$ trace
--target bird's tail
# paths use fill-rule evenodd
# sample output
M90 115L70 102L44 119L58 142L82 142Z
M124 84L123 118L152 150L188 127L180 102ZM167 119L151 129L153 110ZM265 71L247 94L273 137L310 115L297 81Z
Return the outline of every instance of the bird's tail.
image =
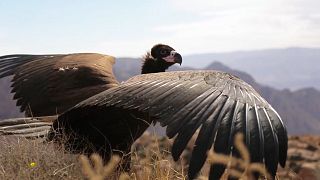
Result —
M14 136L18 136L22 137L31 138L46 137L52 127L52 125L53 121L57 119L57 116L47 116L43 117L35 117L17 118L0 120L0 136L9 135Z

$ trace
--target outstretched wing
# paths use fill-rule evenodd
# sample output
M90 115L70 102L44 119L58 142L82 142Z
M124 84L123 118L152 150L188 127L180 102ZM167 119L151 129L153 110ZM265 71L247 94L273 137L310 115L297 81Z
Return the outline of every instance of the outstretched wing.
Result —
M84 54L52 55L10 55L0 57L0 78L7 76L14 75L12 82L12 90L15 94L13 99L17 99L17 106L20 106L21 111L26 111L26 114L30 116L42 116L59 114L72 107L81 101L86 99L111 87L116 86L118 82L115 79L112 70L112 66L114 63L114 58L110 56L98 54L82 53Z
M196 130L200 128L193 150L191 159L189 165L189 178L193 179L201 169L206 159L208 150L212 147L218 153L237 155L235 148L233 148L233 141L234 135L238 132L242 132L245 136L245 142L250 151L252 162L264 162L269 172L274 176L276 172L278 163L283 166L285 165L287 153L287 133L284 125L280 117L274 109L249 85L240 79L236 77L226 73L214 71L182 71L180 72L172 72L141 75L131 78L125 83L116 88L111 89L101 93L77 105L75 108L94 106L117 107L126 110L136 110L140 112L147 113L158 121L163 126L167 126L167 136L170 138L175 137L172 149L173 158L177 160ZM217 179L221 176L225 169L224 166L213 165L210 172L210 178Z

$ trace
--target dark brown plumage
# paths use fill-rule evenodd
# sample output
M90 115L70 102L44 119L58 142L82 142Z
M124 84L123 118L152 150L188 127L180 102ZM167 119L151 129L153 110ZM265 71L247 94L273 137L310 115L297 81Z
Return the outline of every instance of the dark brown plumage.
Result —
M17 101L17 105L20 106L21 111L26 113L27 116L44 116L60 114L80 102L92 96L105 90L118 85L118 83L115 79L112 70L112 66L114 63L114 58L110 56L106 55L87 53L80 54L58 55L12 55L0 57L0 78L11 75L14 75L12 82L12 92L15 93L14 97Z
M246 143L249 148L252 161L257 162L264 162L269 172L274 176L276 172L278 163L283 166L285 165L287 150L287 133L279 115L252 87L240 79L229 74L215 71L191 71L156 73L154 72L163 72L174 63L181 63L183 58L170 47L165 45L156 45L147 56L142 67L142 73L151 73L134 77L123 83L117 84L111 70L111 61L107 60L110 64L109 68L105 71L110 73L101 79L109 78L105 85L106 90L91 97L81 102L65 112L59 115L58 119L53 122L53 127L48 139L59 140L62 134L76 134L72 136L65 142L68 148L75 151L98 152L107 160L113 149L121 150L125 153L129 152L132 144L146 129L153 122L159 122L163 126L167 126L167 134L169 138L175 137L172 149L173 158L177 160L196 130L200 129L191 157L188 175L190 179L195 178L205 161L207 151L212 147L219 153L236 155L237 153L233 147L233 136L238 132L244 133ZM210 172L210 179L218 179L224 171L225 167L213 165ZM0 59L0 77L7 65L3 65L5 61ZM50 84L43 84L37 88L47 89ZM15 131L15 127L7 127L13 135ZM18 75L13 66L8 71ZM90 142L91 148L87 150L87 143L83 142ZM90 73L94 80L98 74ZM50 59L41 59L45 61L50 61ZM32 78L35 74L26 77ZM26 99L27 103L32 99ZM7 134L3 130L1 134ZM17 63L16 67L22 66Z

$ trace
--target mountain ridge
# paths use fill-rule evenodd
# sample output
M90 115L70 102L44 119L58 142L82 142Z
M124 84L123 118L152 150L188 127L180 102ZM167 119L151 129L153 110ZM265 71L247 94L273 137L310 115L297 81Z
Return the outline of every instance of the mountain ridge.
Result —
M219 53L210 53L190 55L185 56L184 59L185 65L196 65L192 67L199 67L203 68L214 61L222 62L229 67L249 73L256 78L258 82L280 89L288 88L294 90L306 87L314 87L320 90L320 78L319 74L320 70L320 48L312 48L290 47L292 48L276 49L268 49L245 51L239 51Z

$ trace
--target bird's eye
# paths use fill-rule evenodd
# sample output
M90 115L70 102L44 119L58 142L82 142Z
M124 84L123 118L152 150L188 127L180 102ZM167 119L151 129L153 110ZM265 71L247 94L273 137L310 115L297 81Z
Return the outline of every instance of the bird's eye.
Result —
M160 54L163 55L167 54L167 50L160 50Z

